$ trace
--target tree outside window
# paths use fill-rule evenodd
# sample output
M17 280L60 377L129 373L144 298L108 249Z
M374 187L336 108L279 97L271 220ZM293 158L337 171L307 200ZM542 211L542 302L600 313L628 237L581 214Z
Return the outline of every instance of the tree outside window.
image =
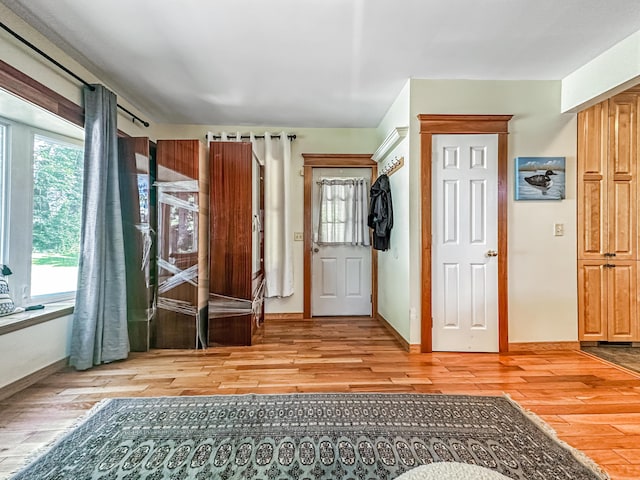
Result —
M75 291L77 283L77 271L79 259L81 218L82 207L83 155L82 147L65 143L39 135L35 135L33 146L33 220L31 296L35 296Z

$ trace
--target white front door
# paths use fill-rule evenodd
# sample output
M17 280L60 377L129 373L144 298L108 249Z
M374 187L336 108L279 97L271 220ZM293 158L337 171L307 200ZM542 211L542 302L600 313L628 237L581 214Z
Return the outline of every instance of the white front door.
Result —
M498 318L497 227L498 197L497 191L498 167L498 136L494 134L482 135L433 135L433 234L432 251L433 351L448 351L497 352L499 347Z
M371 247L344 245L320 245L313 242L312 263L311 309L312 316L370 316L372 312L371 291ZM321 177L361 177L370 178L372 171L368 168L313 168L313 209L312 213L314 237L317 230L319 214L320 194L318 183Z

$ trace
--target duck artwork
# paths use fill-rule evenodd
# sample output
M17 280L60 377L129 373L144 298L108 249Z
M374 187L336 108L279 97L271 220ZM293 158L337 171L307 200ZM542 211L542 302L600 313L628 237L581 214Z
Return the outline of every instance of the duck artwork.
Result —
M544 174L539 174L527 177L524 177L524 179L528 184L537 189L541 191L544 196L552 185L553 185L553 181L550 177L557 174L551 170L547 170Z

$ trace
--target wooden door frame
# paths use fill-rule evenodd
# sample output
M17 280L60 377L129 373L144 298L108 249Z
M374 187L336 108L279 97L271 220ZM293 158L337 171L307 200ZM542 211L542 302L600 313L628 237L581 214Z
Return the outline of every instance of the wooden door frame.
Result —
M417 116L420 122L421 176L421 226L422 230L421 257L421 353L433 352L432 281L432 207L433 201L432 176L432 136L439 134L498 134L498 140L498 307L499 352L508 352L508 323L507 230L507 184L508 124L513 115L464 115L422 114Z
M371 168L371 176L372 182L377 176L377 163L371 158L373 154L303 154L304 167L304 280L303 319L311 319L312 247L312 236L313 232L312 219L313 168ZM377 251L372 248L371 263L371 273L372 317L375 318L377 314L377 286L378 282Z

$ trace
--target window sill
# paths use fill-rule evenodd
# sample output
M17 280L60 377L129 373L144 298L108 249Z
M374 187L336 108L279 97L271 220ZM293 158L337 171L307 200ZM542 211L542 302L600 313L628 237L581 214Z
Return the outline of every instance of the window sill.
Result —
M46 304L44 309L16 313L0 317L0 335L2 335L29 327L58 318L72 314L74 309L74 304L69 302L54 303Z

